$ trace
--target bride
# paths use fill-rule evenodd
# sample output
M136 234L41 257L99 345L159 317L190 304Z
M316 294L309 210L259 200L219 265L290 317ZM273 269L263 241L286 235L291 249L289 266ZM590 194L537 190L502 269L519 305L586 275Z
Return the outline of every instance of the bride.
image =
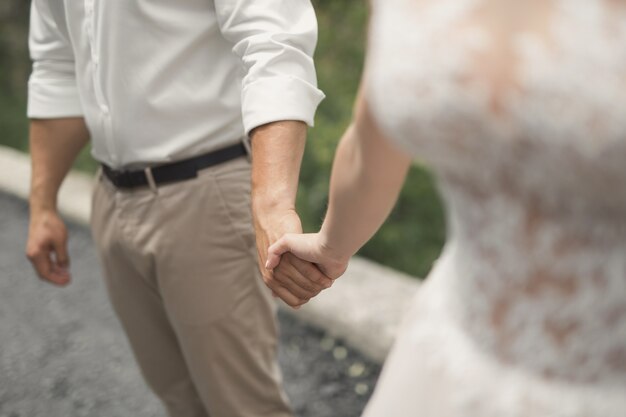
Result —
M414 300L364 417L496 417L537 416L626 417L626 2L610 0L375 0L366 69L352 124L340 142L333 167L328 213L318 234L286 235L271 247L267 267L272 269L285 251L315 263L328 275L336 278L344 272L349 258L371 237L392 209L412 159L419 158L435 172L447 208L448 238L444 252Z

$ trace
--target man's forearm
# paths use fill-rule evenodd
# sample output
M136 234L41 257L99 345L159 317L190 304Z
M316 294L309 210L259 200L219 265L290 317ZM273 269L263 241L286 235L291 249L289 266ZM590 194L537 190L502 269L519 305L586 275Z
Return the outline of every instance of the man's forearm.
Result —
M354 122L341 139L332 168L328 212L319 233L303 234L291 233L284 236L269 248L265 268L271 271L281 264L286 253L308 262L315 263L317 268L329 278L336 279L345 272L350 257L372 236L388 215L396 200L411 162L410 156L394 148L378 127L371 115L362 94L358 97Z
M251 134L252 156L252 198L254 209L263 210L294 210L300 169L305 145L307 128L305 123L297 121L280 121L261 126L253 130Z
M267 259L267 248L285 233L302 233L301 222L295 210L295 204L299 174L306 138L306 126L303 122L285 121L267 124L252 131L252 189L253 211L259 266L265 282L274 294L293 307L298 307L332 284L331 280L323 275L315 266L292 257L286 257L286 262L281 262L276 271L269 271L264 267Z
M55 211L57 194L61 184L77 155L89 140L89 134L83 118L40 119L32 119L30 125L30 150L32 162L32 170L30 200L31 212L50 210Z

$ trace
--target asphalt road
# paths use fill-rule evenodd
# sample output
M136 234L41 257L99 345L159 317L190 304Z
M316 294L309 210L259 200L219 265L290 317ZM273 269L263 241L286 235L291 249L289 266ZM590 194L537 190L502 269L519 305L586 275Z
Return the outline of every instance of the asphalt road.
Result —
M58 289L36 279L23 253L27 230L27 207L24 201L0 193L0 417L165 417L159 402L145 387L132 358L127 342L107 300L90 234L84 227L70 223L70 249L74 281L68 288ZM280 316L281 328L281 344L279 354L287 391L298 417L355 417L360 415L380 371L379 367L321 331L303 324L283 312Z

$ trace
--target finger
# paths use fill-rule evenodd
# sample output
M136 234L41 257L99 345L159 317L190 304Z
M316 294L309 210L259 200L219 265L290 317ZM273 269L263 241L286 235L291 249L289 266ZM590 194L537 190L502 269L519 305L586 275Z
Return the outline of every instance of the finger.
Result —
M286 252L290 252L297 257L305 261L314 263L318 263L321 261L318 248L316 243L317 239L315 234L287 234L285 235L267 249L274 254L282 255ZM270 266L275 268L278 263L275 258Z
M291 253L287 253L283 255L281 264L279 266L287 260L289 264L293 266L306 281L317 288L326 289L333 285L334 280L325 275L315 264L301 259Z
M262 259L261 254L258 250L257 253L257 266L260 273L263 278L264 282L267 276L271 276L272 271L266 269Z
M300 299L296 295L292 293L289 289L284 287L282 283L276 278L276 274L272 271L264 271L267 272L263 274L262 278L265 284L272 292L274 296L282 299L286 296L285 291L286 290L292 295L287 297L287 299L290 303L294 302L293 298Z
M266 271L265 267L267 259L267 249L270 243L265 240L261 238L261 234L257 232L256 239L257 261L259 265L259 268L262 274Z
M305 304L309 300L304 300L299 298L292 293L286 288L277 284L272 290L281 300L291 307L296 309Z
M43 251L38 251L34 253L29 253L27 256L34 268L37 274L40 278L45 279L49 276L52 269L52 263L48 253Z
M69 255L67 249L67 239L66 235L63 235L53 242L53 250L54 260L50 277L52 281L60 285L64 285L68 283L70 279L69 264Z
M65 236L60 238L53 243L55 256L56 265L61 268L68 268L70 261L68 252L67 247L67 239Z
M311 298L317 295L324 287L317 288L310 285L308 289L298 284L297 282L307 282L306 278L304 277L293 267L287 270L283 266L281 269L279 262L275 262L280 270L274 269L270 270L266 270L262 272L264 282L274 293L286 303L293 307L300 305L306 302ZM268 248L268 257L273 256ZM276 258L280 261L280 255ZM295 258L292 254L290 258ZM295 277L290 276L292 273Z
M274 279L293 294L295 296L303 300L308 300L318 294L322 288L318 289L314 287L307 289L298 284L297 280L307 281L293 268L281 268L280 267L274 270ZM297 278L293 277L297 274Z
M41 279L45 280L57 285L64 286L69 282L69 273L56 267L52 261L50 251L38 251L35 255L30 257L32 263L37 273Z
M268 248L267 255L267 259L266 263L265 268L270 270L274 268L279 265L280 260L282 254L289 251L289 234L286 234Z
M317 268L309 262L301 260L290 252L288 252L282 255L280 264L274 269L274 274L281 273L287 276L293 283L310 293L310 297L317 295L321 291L329 287L332 283L330 279L322 280L326 278ZM320 274L322 278L318 278L315 273Z
M268 254L267 259L265 266L265 269L271 270L273 269L279 264L281 259L281 255L268 250Z
M70 282L71 278L70 271L66 268L61 268L54 265L53 266L51 273L49 277L49 281L60 286L65 286Z
M306 252L305 248L309 235L305 234L286 234L268 248L268 261L265 268L272 269L274 268L279 264L280 258L285 252L291 252L298 256L305 256Z

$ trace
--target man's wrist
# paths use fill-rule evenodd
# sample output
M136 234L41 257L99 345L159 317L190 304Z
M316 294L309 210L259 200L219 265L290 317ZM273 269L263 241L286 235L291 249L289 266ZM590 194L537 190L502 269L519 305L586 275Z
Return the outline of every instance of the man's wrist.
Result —
M32 192L29 201L29 209L31 214L48 213L57 213L57 203L56 198L43 198L35 193Z
M253 192L252 199L252 207L254 211L261 212L286 211L295 211L295 204L291 198L263 195L255 195Z
M29 207L30 216L33 217L40 217L40 216L49 214L56 215L58 214L56 206L42 205L36 205L30 204Z

